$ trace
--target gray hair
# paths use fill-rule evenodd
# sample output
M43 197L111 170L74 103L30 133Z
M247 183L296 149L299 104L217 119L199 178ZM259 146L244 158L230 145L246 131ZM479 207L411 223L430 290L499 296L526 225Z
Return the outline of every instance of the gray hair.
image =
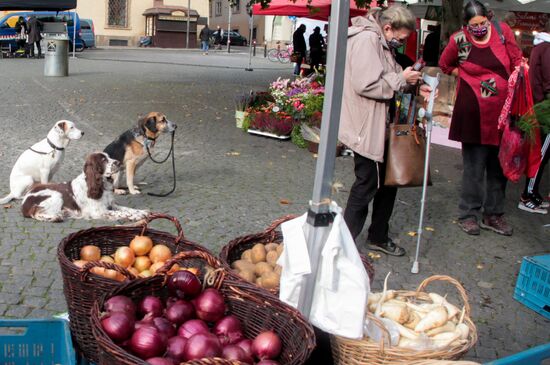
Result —
M416 27L416 19L414 15L410 10L403 6L398 5L394 5L378 12L378 18L379 22L382 27L388 24L395 30L404 28L409 30L414 31Z

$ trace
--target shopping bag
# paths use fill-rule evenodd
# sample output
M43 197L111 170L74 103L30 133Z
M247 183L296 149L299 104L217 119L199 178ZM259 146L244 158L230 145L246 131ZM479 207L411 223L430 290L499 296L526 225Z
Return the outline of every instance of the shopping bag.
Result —
M294 63L298 62L298 61L302 56L301 52L294 51L290 56L290 61Z

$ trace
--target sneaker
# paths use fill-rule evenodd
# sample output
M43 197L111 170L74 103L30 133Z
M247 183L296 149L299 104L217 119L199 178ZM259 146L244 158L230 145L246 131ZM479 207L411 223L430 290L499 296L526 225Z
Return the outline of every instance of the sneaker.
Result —
M535 201L541 208L545 208L545 209L550 207L550 201L545 200L540 194L534 193L536 194L533 194Z
M511 236L513 233L513 229L508 224L502 215L492 215L490 216L485 216L480 223L480 227L484 229L491 230L499 234L507 236Z
M458 223L459 227L465 232L470 235L480 235L480 227L478 223L476 218L471 217L458 221Z
M547 209L544 208L542 204L542 200L538 200L535 196L530 195L526 197L524 196L520 197L520 201L518 204L518 208L520 209L531 213L546 214L548 213Z
M377 244L370 242L367 245L370 250L379 251L380 251L389 255L396 256L402 256L406 253L405 249L401 247L396 244L389 238L386 242L381 244Z

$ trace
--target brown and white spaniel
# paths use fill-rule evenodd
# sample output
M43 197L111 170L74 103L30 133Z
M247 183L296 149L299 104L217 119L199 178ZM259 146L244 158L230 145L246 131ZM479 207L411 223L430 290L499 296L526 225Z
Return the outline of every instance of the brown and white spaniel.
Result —
M24 217L32 218L43 221L60 222L66 218L89 219L122 220L139 220L145 218L149 212L116 205L114 200L112 176L120 170L120 162L110 158L106 153L93 153L88 156L85 163L83 172L70 182L55 184L36 184L25 197L21 207Z

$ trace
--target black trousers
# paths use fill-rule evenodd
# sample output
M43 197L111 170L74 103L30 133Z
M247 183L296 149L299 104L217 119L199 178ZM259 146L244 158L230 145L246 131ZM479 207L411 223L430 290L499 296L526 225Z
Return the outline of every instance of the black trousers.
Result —
M459 206L459 219L462 220L472 217L478 219L483 215L502 215L504 212L505 192L507 180L503 173L498 157L499 146L494 146L462 143L463 169L462 188Z
M541 135L542 144L542 148L541 152L542 156L542 160L536 175L532 178L526 178L526 183L524 191L524 195L533 194L540 195L539 188L540 183L543 175L544 169L548 162L550 158L550 134L545 136ZM549 192L544 192L545 194Z
M389 221L392 214L397 191L397 188L384 186L385 171L386 163L379 163L358 154L354 152L355 173L356 179L350 191L344 215L345 221L354 239L357 238L363 229L368 214L369 204L373 200L373 206L372 219L368 231L368 241L374 243L384 243L388 241Z
M36 47L38 51L38 56L41 56L42 50L41 52L41 48L40 41L37 41L33 43L29 43L31 56L34 56L35 52L34 51L34 46L36 43Z

